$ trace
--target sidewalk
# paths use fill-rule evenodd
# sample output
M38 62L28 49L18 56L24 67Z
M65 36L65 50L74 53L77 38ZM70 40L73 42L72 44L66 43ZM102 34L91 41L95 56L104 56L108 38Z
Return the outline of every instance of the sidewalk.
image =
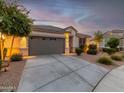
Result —
M124 66L120 66L122 67L119 67L111 71L100 83L96 88L94 91L97 92L124 92Z

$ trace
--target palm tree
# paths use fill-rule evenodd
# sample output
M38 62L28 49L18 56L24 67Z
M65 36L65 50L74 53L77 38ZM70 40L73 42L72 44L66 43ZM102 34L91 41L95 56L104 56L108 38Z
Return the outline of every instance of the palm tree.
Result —
M2 17L2 22L1 26L2 24L2 29L1 33L6 34L4 35L12 36L12 40L11 44L9 57L8 66L10 65L10 59L12 54L12 50L15 37L21 37L28 36L30 34L31 30L32 20L28 17L29 11L28 12L25 8L18 4L17 0L15 1L17 2L13 2L8 4L8 3L7 1L7 6L6 4L4 15Z
M98 31L94 33L94 39L97 45L98 52L100 49L100 43L102 42L103 38L103 33L100 31Z

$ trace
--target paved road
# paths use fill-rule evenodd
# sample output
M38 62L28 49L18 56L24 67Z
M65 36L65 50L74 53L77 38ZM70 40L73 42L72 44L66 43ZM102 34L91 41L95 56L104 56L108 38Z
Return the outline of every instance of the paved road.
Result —
M74 57L70 56L58 55L48 55L46 56L41 56L31 59L28 60L25 67L18 89L18 91L24 92L29 91L29 92L34 91L41 91L46 92L44 91L51 92L66 92L70 91L75 92L88 91L92 91L101 78L109 71L101 67L94 64L92 64L84 60Z
M107 75L100 83L96 88L95 91L98 92L124 92L124 66L122 66L113 70L108 74Z

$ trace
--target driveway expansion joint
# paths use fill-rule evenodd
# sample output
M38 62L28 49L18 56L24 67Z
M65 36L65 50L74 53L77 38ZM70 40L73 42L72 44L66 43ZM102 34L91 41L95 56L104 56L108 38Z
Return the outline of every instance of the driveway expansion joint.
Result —
M34 69L34 71L37 70L37 67L40 70L40 66L42 68L41 66L43 66L43 68L44 68L44 65L46 65L48 67L52 68L52 69L50 69L48 70L48 73L45 74L44 72L46 72L46 70L45 69L47 69L46 67L45 69L42 69L42 72L38 72L42 74L37 76L43 76L43 78L42 79L40 79L40 77L39 78L37 77L38 81L36 81L36 83L33 84L34 81L33 80L35 80L35 78L31 78L31 81L30 80L27 80L27 82L24 83L25 80L28 79L28 78L31 75L35 74L31 72L30 74L28 74L29 76L27 77L26 74L27 72L23 73L22 78L21 78L20 87L18 88L18 91L26 91L27 90L27 91L32 91L35 92L35 91L39 91L40 90L40 91L43 91L44 90L44 88L48 88L50 85L58 84L59 85L57 82L61 81L62 80L64 79L70 77L71 74L74 74L75 76L78 77L79 82L80 82L79 87L75 85L71 86L72 89L75 86L75 87L80 89L80 83L83 88L83 89L81 88L82 90L81 91L85 91L87 89L87 91L92 91L94 89L94 87L97 87L94 85L92 84L92 82L88 80L89 80L82 76L82 74L78 73L78 71L80 71L81 70L82 71L83 69L88 69L91 65L94 65L90 63L87 62L85 62L85 60L78 60L78 59L74 58L72 56L71 57L68 57L68 56L61 56L61 55L57 55L55 56L55 55L49 55L48 58L51 57L55 62L51 61L50 59L47 59L47 57L46 57L42 59L42 57L40 59L38 59L38 61L36 62L36 60L32 60L30 65L30 62L28 61L27 66L25 67L25 72L26 70L31 68ZM54 72L54 70L55 70L55 73L57 73L59 76L56 76L53 78L53 76L54 74L52 75L52 79L49 79L49 78L45 79L45 77L44 77L46 75L47 76L50 76L46 74L50 74L51 75L51 73L49 73L49 71L52 71L52 69L53 69L53 72ZM64 69L67 69L63 71L68 71L67 72L63 74L61 73L61 70L62 70L62 72L63 72L62 68L63 69L64 66ZM98 69L96 69L97 66L92 66L92 68L96 69L96 72L99 72L99 71L97 71L97 70L99 70L99 66ZM55 63L54 64L57 64L55 65L55 69L54 68L52 68L52 65L49 64ZM73 82L74 83L74 81L69 81L69 82L67 81L67 83L64 84L67 84L67 85L70 84L70 82L72 83ZM25 88L24 85L28 85L28 84L31 84L31 86L29 85L30 86ZM56 91L56 90L58 90L58 89L56 89L56 87L53 88L53 92L54 90ZM58 86L58 88L60 88L60 89L64 87ZM96 78L96 76L93 75L93 78ZM40 80L43 80L43 83L42 82L40 82ZM66 89L70 91L72 91L70 89ZM41 61L41 62L44 61L43 63L38 62ZM91 80L94 80L94 79L92 79L92 77L91 77ZM68 63L66 64L66 61L68 62ZM80 62L84 62L84 63L80 63ZM44 82L44 80L48 80ZM102 71L101 68L100 69L101 71L100 72ZM35 73L36 76L37 74ZM60 59L58 57L60 57ZM44 60L46 60L45 62ZM60 68L58 66L60 66ZM29 72L31 71L29 70ZM103 72L105 71L103 70ZM92 76L91 74L90 76ZM37 86L37 84L39 85ZM77 60L77 63L76 63ZM66 60L66 59L68 59ZM33 61L35 61L33 62ZM78 62L78 61L80 61ZM39 63L37 64L37 63ZM53 66L54 67L54 65ZM30 67L30 66L32 66ZM88 67L88 66L90 66ZM60 84L62 84L60 83ZM85 84L87 84L85 85ZM85 88L85 87L87 87ZM90 88L88 89L88 88ZM45 58L46 58L46 59ZM68 61L69 61L69 62ZM29 64L28 63L29 63ZM39 64L39 65L38 65ZM47 65L48 65L48 66ZM29 68L28 67L29 67ZM57 67L57 68L56 68ZM36 69L35 69L36 68ZM45 71L44 71L45 70ZM85 71L85 70L84 70ZM94 71L95 71L95 70ZM44 73L44 74L43 73ZM103 73L104 74L104 73ZM84 74L85 75L85 74ZM87 75L87 74L86 75ZM89 75L88 75L89 76ZM65 81L64 81L65 82ZM84 83L83 83L84 82ZM24 84L23 83L24 83ZM19 90L20 89L20 90ZM46 89L47 90L47 89ZM48 90L49 90L49 89Z
M75 72L81 69L82 68L76 69L74 72L73 70L70 72L62 76L51 81L45 84L38 88L32 91L35 92L39 89L44 87L50 84L50 83L54 83L53 82L58 80L69 75L73 73L77 75L77 72L76 74ZM91 84L84 79L82 79L80 75L78 73L78 75L81 79L82 81L85 80L85 82L87 82L92 88L93 86Z
M93 86L87 81L77 73L75 72L77 71L88 66L89 65L91 64L85 65L87 66L82 66L81 68L74 70L73 70L61 61L56 58L57 57L51 56L52 57L58 61L58 62L62 64L70 70L71 72L68 73L62 76L51 81L45 84L34 90L32 91L34 92L41 88L42 88L50 84L51 83L53 83L55 81L67 76L73 73L80 77L81 80L83 81L83 80L88 83L91 87L95 87Z
M75 74L80 77L81 80L87 82L91 87L95 87L91 84L85 79L80 75L77 73L75 72L77 71L90 65L92 64L85 65L87 66L82 66L81 68L74 70L70 68L70 67L65 64L60 60L53 56L52 57L54 58L59 62L63 64L64 65ZM74 58L74 60L75 60L75 59Z

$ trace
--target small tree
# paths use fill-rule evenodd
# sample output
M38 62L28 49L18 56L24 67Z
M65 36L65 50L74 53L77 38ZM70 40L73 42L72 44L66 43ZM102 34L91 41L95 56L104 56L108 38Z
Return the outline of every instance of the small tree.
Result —
M97 46L98 52L100 49L100 41L101 43L103 39L103 35L102 32L98 31L94 33L94 39L97 44Z
M4 14L2 16L2 20L1 25L2 31L0 31L4 34L9 35L7 36L12 36L12 41L10 49L9 60L8 65L8 67L10 63L10 59L12 52L13 45L15 37L21 37L28 36L30 34L31 30L32 20L28 17L29 11L28 11L17 2L17 0L16 1L9 3L11 2L5 2L6 4L5 11L4 9Z
M5 7L5 2L2 0L0 0L0 21L1 19L2 21L2 17L5 12L4 13ZM1 24L1 21L0 22Z
M107 47L108 45L111 49L112 48L116 49L119 45L119 40L120 39L116 38L113 37L112 39L111 37L107 43Z
M6 6L4 0L0 0L0 54L1 66L2 64L4 59L3 56L3 43L4 41L2 37L2 22L3 16L5 13L5 8Z

